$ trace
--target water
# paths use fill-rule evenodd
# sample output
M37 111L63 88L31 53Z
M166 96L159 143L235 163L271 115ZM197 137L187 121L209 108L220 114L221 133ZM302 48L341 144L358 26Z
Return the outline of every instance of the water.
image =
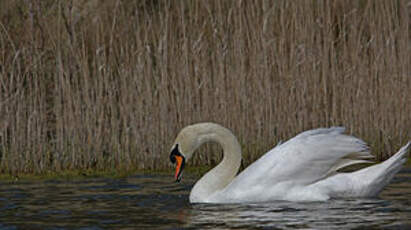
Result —
M180 184L172 183L172 176L146 175L138 175L123 179L111 179L101 178L70 181L56 181L34 182L0 183L0 229L138 229L274 229L283 229L287 228L304 229L411 229L411 166L402 171L377 199L361 199L333 200L326 202L296 203L288 202L276 202L259 204L207 205L203 204L193 205L188 204L188 195L195 180L186 176Z

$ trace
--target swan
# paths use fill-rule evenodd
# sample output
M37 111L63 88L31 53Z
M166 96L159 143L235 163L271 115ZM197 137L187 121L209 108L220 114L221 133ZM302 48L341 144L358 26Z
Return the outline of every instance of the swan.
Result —
M191 158L195 150L205 142L217 142L223 148L223 159L217 166L208 172L194 184L189 196L190 203L229 203L264 202L277 200L294 201L325 201L331 198L356 197L372 197L377 195L402 167L407 158L411 143L409 142L390 158L384 162L349 173L341 173L337 171L347 166L370 161L373 157L370 153L366 143L358 138L344 134L345 127L319 128L303 132L269 151L236 176L241 164L241 148L237 139L230 130L218 124L206 122L187 126L180 131L171 149L170 161L176 165L175 178L177 182L181 180L185 162Z

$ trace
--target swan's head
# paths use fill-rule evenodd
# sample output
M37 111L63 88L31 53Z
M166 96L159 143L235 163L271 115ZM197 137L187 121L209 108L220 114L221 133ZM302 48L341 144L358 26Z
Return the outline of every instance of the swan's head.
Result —
M204 136L204 131L207 123L199 123L201 124L191 125L186 127L181 130L176 139L171 150L170 157L170 161L174 164L176 164L175 178L176 182L180 181L182 177L182 173L185 165L185 162L191 158L195 150L205 141Z
M186 158L179 150L179 146L177 143L173 148L170 154L170 161L174 164L176 164L175 178L176 182L178 182L180 181L182 177L182 173L185 165Z

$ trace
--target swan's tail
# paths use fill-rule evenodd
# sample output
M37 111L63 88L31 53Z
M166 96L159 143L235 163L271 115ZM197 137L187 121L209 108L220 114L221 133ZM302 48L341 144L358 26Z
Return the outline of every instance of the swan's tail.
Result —
M385 161L379 164L360 170L356 172L352 173L356 180L360 179L364 183L360 183L364 186L358 191L358 196L376 196L392 179L396 173L400 171L404 164L407 160L409 151L411 148L411 142L409 142L404 146L395 154Z

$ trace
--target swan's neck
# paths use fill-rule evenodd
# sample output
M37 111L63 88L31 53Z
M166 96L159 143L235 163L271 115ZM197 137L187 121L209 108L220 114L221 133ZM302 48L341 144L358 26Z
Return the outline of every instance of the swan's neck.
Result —
M215 193L223 189L233 180L237 173L241 164L241 147L236 138L228 129L218 126L219 127L214 127L201 133L198 138L199 142L199 146L206 142L217 142L223 147L223 160L218 165L203 176L194 186L190 195L190 201L193 203L206 201L211 196Z

